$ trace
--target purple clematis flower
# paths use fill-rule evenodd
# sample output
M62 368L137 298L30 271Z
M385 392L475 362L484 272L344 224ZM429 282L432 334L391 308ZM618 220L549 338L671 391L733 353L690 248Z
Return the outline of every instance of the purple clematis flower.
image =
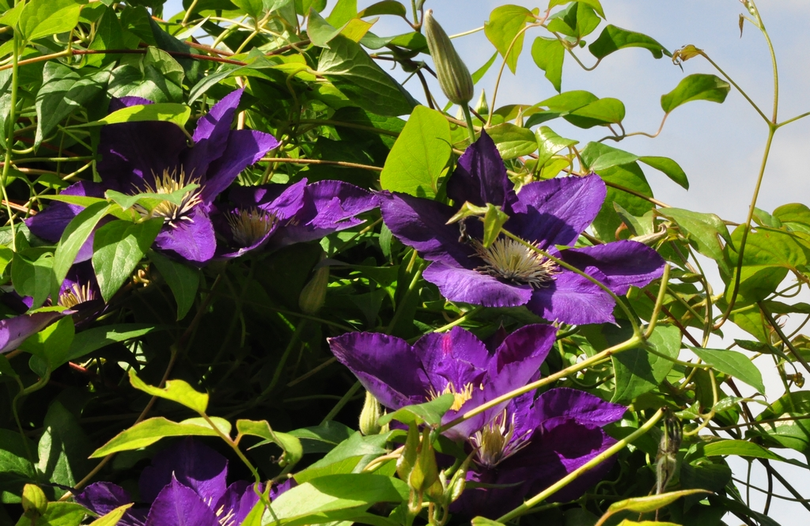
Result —
M554 388L534 399L531 393L512 400L505 410L471 437L469 443L475 452L467 478L471 483L450 510L469 517L482 516L494 519L520 505L526 496L533 496L556 482L610 447L615 442L601 427L619 420L627 409L623 406L607 402L591 394L570 388ZM577 498L592 485L603 478L612 465L612 461L607 461L583 475L551 497L556 501L567 501Z
M393 194L380 201L383 219L394 235L405 244L418 250L431 263L422 274L426 280L437 285L446 299L492 307L511 307L523 305L545 319L572 324L613 322L614 301L607 293L585 278L558 265L515 241L502 236L488 248L483 248L481 223L468 221L461 232L458 224L446 225L456 210L442 203L400 194ZM447 194L459 206L467 201L480 207L490 203L499 207L511 217L503 227L528 242L594 277L617 294L625 294L631 286L644 286L662 275L664 260L653 250L635 241L619 241L597 246L559 250L556 245L571 246L596 217L606 196L606 186L597 175L559 178L527 184L516 194L500 156L492 140L482 131L481 137L465 151L447 185Z
M229 193L231 206L223 212L213 216L216 231L220 240L218 256L224 258L233 258L266 245L276 248L295 243L318 239L334 232L343 230L363 223L354 216L379 206L379 198L367 191L345 182L326 180L310 184L304 179L291 185L265 185L253 187L235 187Z
M146 193L163 194L172 193L191 184L198 184L197 188L186 193L179 205L165 201L151 210L137 209L145 215L164 218L164 225L155 242L158 249L175 254L186 261L198 264L205 263L214 256L216 248L215 232L209 216L213 200L231 184L242 170L256 162L268 151L278 145L278 140L266 133L249 130L230 130L243 90L238 90L229 94L211 108L210 112L200 118L192 135L193 145L189 146L184 132L173 123L160 121L119 123L102 127L98 151L103 156L97 166L102 182L100 186L89 183L79 183L62 192L77 195L94 195L110 188L128 194ZM77 212L76 207L65 205L33 217L27 224L36 235L50 240L58 239L68 222ZM145 99L128 97L112 101L110 111L137 104L151 104Z
M153 458L151 466L143 470L139 483L142 500L150 503L149 507L133 507L128 510L118 524L124 526L178 526L182 525L219 526L239 526L260 498L252 484L245 481L237 481L226 487L227 460L213 450L193 439L189 438L159 453ZM88 486L74 497L77 502L97 514L103 515L122 505L133 502L128 492L119 486L109 482L98 482Z
M23 314L10 318L0 319L0 354L12 351L18 348L27 338L43 329L51 323L64 316L63 312L54 311L29 314Z
M395 410L407 405L423 403L444 394L451 393L455 398L454 404L442 419L448 423L458 416L490 400L525 385L537 377L539 368L555 340L556 328L539 324L525 326L506 337L493 352L469 331L456 327L443 334L433 333L423 336L412 346L402 339L384 334L363 332L349 333L329 339L329 345L336 358L356 375L365 388L384 406ZM486 424L505 407L505 403L463 422L445 432L448 437L459 440L465 440Z

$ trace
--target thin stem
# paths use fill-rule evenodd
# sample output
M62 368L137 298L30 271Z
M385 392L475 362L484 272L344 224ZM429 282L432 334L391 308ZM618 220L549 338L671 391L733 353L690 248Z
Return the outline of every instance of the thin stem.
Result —
M468 134L471 142L469 143L472 144L476 142L475 134L475 129L473 124L472 117L470 111L469 105L465 103L462 107L466 122Z
M296 328L290 340L277 365L270 383L266 389L255 400L253 406L263 401L273 390L279 381L282 371L287 360L293 349L298 342L302 333L307 325L307 320L302 319Z
M772 143L776 128L773 124L769 123L769 131L761 164L754 191L745 223L741 226L743 230L739 248L739 254L737 263L732 296L728 306L721 319L713 328L718 329L728 318L735 304L741 281L741 273L744 257L744 253L748 235L751 228L751 224L762 183L764 179L764 175Z
M790 340L784 333L779 325L765 306L761 301L757 303L762 313L770 325L778 335L795 359L800 362L807 372L810 373L810 365L796 348Z
M380 172L384 169L383 168L374 166L348 162L338 161L331 161L316 159L305 159L283 158L263 158L259 161L262 162L291 163L294 164L316 164L331 165L356 168Z
M670 264L665 264L657 298L654 307L647 330L644 335L644 339L649 339L655 329L664 299L666 294L670 271Z
M2 176L0 176L0 189L5 205L11 232L11 248L16 253L16 237L14 224L13 213L9 204L9 199L6 188L11 161L12 151L14 140L14 128L17 115L16 114L17 92L19 79L18 75L19 67L18 55L19 51L19 38L18 31L15 30L13 34L12 67L12 73L9 115L6 133L6 145L5 160L3 167Z
M562 489L585 473L591 470L648 432L663 417L664 409L659 409L654 415L637 430L628 436L618 442L557 482L525 502L510 512L498 518L496 522L505 523L526 513L533 507Z
M331 420L338 414L354 395L362 386L359 381L354 384L340 400L324 418L319 425L323 425L327 422Z
M496 101L500 84L504 70L514 46L519 38L521 38L526 31L530 28L541 26L545 19L544 19L539 22L524 26L515 36L510 43L504 55L504 58L498 73L494 87L492 101L490 105L491 110L488 116L486 125L489 126L496 109Z
M742 95L757 112L762 117L764 121L770 125L772 123L764 113L758 106L738 84L721 68L702 50L696 49L697 53L704 57L729 83L733 85L738 92ZM774 117L774 123L776 122Z

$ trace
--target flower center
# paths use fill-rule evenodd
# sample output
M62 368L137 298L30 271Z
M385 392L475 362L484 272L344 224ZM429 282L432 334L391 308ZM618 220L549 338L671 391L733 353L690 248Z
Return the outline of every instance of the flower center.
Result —
M508 280L516 283L527 284L535 288L541 288L555 279L554 276L560 272L556 264L530 248L512 239L500 237L486 249L479 241L471 240L477 254L486 264L475 269L479 272Z
M236 515L232 508L226 510L224 504L219 509L215 510L215 514L217 517L218 521L221 526L235 526L236 522L235 515Z
M449 382L441 392L436 392L432 387L429 393L428 400L433 400L445 394L452 394L454 397L453 405L449 408L452 410L457 411L462 407L464 403L472 398L473 390L473 385L468 383L463 386L460 390L457 390L452 382Z
M70 308L74 307L79 304L96 299L96 296L89 283L82 285L75 283L69 288L65 290L59 295L58 304L63 307Z
M274 230L278 222L278 218L272 213L256 208L242 209L226 216L228 222L231 228L234 240L239 245L245 247L250 246Z
M531 442L526 438L529 432L519 437L514 437L514 415L508 419L504 409L495 419L478 431L469 439L476 451L476 457L479 464L486 467L493 467L526 446Z
M183 220L191 222L190 215L194 207L202 202L201 188L199 185L196 189L185 192L179 204L164 200L149 210L138 203L132 207L145 217L163 217L164 223L174 226L176 222ZM146 181L144 193L153 194L157 196L171 194L191 184L199 184L200 178L187 177L181 167L178 175L177 170L170 172L166 168L161 176L154 175L154 187Z

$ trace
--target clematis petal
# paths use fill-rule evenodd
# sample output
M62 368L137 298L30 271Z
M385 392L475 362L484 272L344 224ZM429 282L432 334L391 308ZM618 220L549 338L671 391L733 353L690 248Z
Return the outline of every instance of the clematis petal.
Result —
M305 205L307 180L303 179L291 185L283 185L273 184L250 187L238 186L231 189L229 193L229 200L240 208L251 208L255 207L273 213L280 221L287 221L294 217Z
M605 401L598 397L589 393L575 389L560 387L542 393L535 401L532 411L537 422L551 422L551 427L561 419L569 419L579 424L589 427L600 427L620 420L627 410L625 406Z
M189 262L201 264L206 262L213 258L216 248L216 239L211 219L201 208L197 206L187 220L179 221L172 226L165 226L158 235L154 244L161 250L174 252L181 258Z
M102 481L90 484L84 488L81 492L74 494L74 500L79 504L99 515L103 515L120 506L133 502L128 492L116 484Z
M447 185L447 193L459 206L466 201L476 205L481 206L491 203L509 212L513 205L519 205L518 199L515 194L512 183L509 179L502 159L493 141L483 130L480 138L467 148L459 160L458 165Z
M172 477L171 481L159 493L151 506L146 522L146 526L221 526L215 513L194 490L182 484Z
M155 455L150 466L143 470L139 483L141 497L147 501L155 500L164 487L177 480L184 488L188 488L207 501L217 502L226 491L227 460L214 450L191 438L187 438Z
M180 155L187 149L186 137L180 127L173 123L162 121L134 122L106 125L101 128L98 150L102 158L96 165L103 183L107 186L123 192L130 192L133 188L142 189L142 179L153 174L160 175L167 169L170 173L180 168Z
M521 188L517 198L527 207L525 213L513 215L505 227L527 241L538 243L541 248L557 245L572 245L578 237L592 222L598 213L606 196L606 185L596 174L583 177L565 177L530 183Z
M348 333L329 339L330 348L338 361L350 369L358 378L364 387L379 400L381 404L389 408L397 409L410 404L425 402L431 385L419 359L408 343L399 338L383 334L382 333Z
M590 274L597 270L604 276L603 283L617 294L622 295L626 293L630 286L642 287L663 275L664 260L658 253L643 244L630 240L624 240L578 249L565 250L561 252L562 259L574 266Z
M380 207L385 224L400 241L420 252L422 257L430 261L455 261L458 266L470 266L470 256L476 254L470 246L459 242L459 226L445 224L455 213L449 206L433 201L400 194L381 196Z
M241 525L248 514L255 505L260 500L260 496L263 486L245 481L238 481L231 484L223 496L213 504L213 509L222 524L235 525Z
M40 312L32 314L25 314L10 318L0 319L0 354L8 352L17 349L23 341L33 334L38 332L57 319L65 315L61 312Z
M481 273L475 270L452 265L443 261L434 261L423 271L423 277L428 281L437 285L442 295L451 301L456 301L482 305L489 307L511 307L526 304L533 297L532 288L528 285L521 285L505 283L490 275Z
M279 144L278 140L270 134L251 130L235 130L230 132L227 145L220 158L211 163L207 170L201 196L204 202L211 202L215 197L228 188L242 170L258 161L265 153Z
M526 304L529 310L550 321L558 320L565 323L578 325L610 322L614 322L613 311L615 303L607 293L587 279L571 271L562 270L548 286L533 290L531 300Z

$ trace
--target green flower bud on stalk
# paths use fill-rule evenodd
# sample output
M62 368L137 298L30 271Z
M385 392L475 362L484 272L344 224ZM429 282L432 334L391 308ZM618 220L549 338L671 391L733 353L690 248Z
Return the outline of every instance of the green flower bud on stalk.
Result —
M380 426L377 422L383 413L382 408L379 402L370 392L366 391L366 395L364 405L359 418L359 429L365 436L378 434L389 426Z
M314 275L310 280L303 288L299 296L299 308L306 314L314 315L324 306L329 277L329 266L323 266L316 269Z
M48 501L43 491L37 486L33 484L26 484L24 487L22 497L22 506L26 517L33 520L45 514L48 506Z
M466 66L459 56L448 36L432 15L432 10L427 10L423 20L424 32L430 52L434 62L440 87L445 95L451 102L465 107L473 97L474 89L472 78Z
M474 110L480 115L485 115L489 113L489 109L486 97L485 90L482 91L478 100L474 106Z

